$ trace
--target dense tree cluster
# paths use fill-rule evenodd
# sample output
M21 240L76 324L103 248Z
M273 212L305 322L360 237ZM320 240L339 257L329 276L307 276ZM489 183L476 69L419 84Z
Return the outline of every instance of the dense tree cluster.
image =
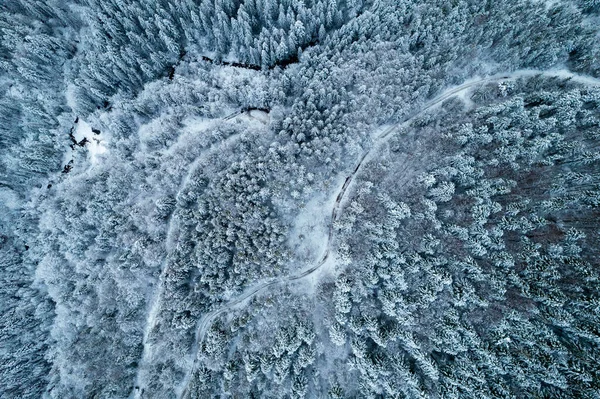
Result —
M446 104L446 110L421 119L410 139L382 150L388 155L373 161L338 227L346 239L347 270L337 278L333 303L336 320L329 330L334 344L349 345L359 383L346 394L365 396L394 394L451 397L524 397L593 396L597 389L598 313L593 303L597 302L598 170L599 89L583 88L564 80L556 82L537 78L515 82L507 87L481 87L471 98L488 104L470 111L456 123L457 102ZM434 169L429 160L411 162L408 170L404 161L412 151L436 159Z
M199 365L194 372L186 388L187 397L200 398L213 395L221 390L225 394L252 397L279 397L283 396L304 397L309 391L309 386L314 386L318 378L310 378L318 372L314 366L317 358L324 356L323 347L319 347L318 340L311 319L311 309L306 307L307 298L299 298L289 297L290 292L281 291L278 296L290 298L285 304L270 302L263 311L254 306L248 311L242 311L230 320L224 320L213 324L202 345ZM291 305L301 310L290 315L285 307Z
M499 2L449 1L277 0L222 1L120 0L9 0L0 5L0 397L146 397L319 397L527 397L594 396L598 391L598 243L600 94L592 77L599 77L598 1L587 0L548 2L514 0ZM468 90L423 114L423 104L453 86L477 77L526 69L547 70L557 67L579 74L579 79L518 76ZM267 282L274 283L210 321L201 335L205 317ZM320 271L287 286L286 279L314 266L324 246L329 250ZM325 237L298 230L320 216ZM410 121L384 141L375 139L383 129L400 121ZM324 209L314 209L314 198L323 198Z

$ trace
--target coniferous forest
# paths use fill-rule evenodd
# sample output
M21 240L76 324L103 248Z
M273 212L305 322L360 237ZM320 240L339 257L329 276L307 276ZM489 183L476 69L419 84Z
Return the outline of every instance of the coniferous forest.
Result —
M156 398L163 399L246 398L600 398L600 0L5 0L0 3L0 398Z

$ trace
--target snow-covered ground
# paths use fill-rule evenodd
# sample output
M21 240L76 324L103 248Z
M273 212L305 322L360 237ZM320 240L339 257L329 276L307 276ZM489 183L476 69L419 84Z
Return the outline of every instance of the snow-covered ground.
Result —
M264 124L268 124L269 120L269 114L263 111L259 110L252 110L248 112L249 117L259 121L260 122Z
M80 118L79 118L74 130L73 135L78 143L87 138L87 142L84 147L87 149L89 159L92 164L96 164L99 160L99 156L107 152L107 146L108 144L106 139L102 133L94 133L91 126L86 122Z
M0 186L0 208L5 207L11 210L19 209L20 203L19 198L17 194L13 190L8 187L4 187Z
M336 197L344 182L345 176L339 176L331 187L337 190L328 193L322 192L313 197L301 210L291 226L288 244L301 264L307 263L311 264L319 261L327 247L328 243L328 238L331 221L331 212L336 201Z

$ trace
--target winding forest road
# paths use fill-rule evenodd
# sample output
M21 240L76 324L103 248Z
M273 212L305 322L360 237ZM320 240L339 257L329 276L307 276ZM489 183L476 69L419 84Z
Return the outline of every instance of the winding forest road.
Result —
M350 185L371 153L386 139L394 132L408 125L423 113L446 100L474 86L490 82L499 81L510 79L510 75L503 75L474 80L448 90L426 103L417 111L404 118L402 122L396 124L385 130L377 136L372 145L361 157L352 172L346 178L336 198L331 214L329 225L327 242L325 250L319 261L314 265L298 274L260 283L246 290L238 297L218 308L204 315L199 321L194 346L191 351L194 355L194 361L183 382L183 389L178 397L182 399L187 398L189 391L189 383L197 366L197 355L199 347L212 323L218 316L272 286L279 285L303 279L309 276L321 268L329 258L331 251L331 245L333 237L334 224L338 220L340 207Z
M157 322L158 314L160 310L160 301L164 291L164 286L160 283L169 271L169 254L174 246L176 241L174 235L178 225L176 216L173 214L169 217L167 227L165 248L167 255L162 263L158 286L154 293L150 302L150 309L146 318L146 325L142 340L143 349L140 364L143 365L148 363L151 357L149 341L150 335ZM187 173L182 180L177 191L177 196L185 189L198 166L206 158L202 155L198 157L189 165ZM133 391L129 398L138 398L142 397L144 390L140 388L143 367L138 366ZM214 144L207 148L204 154L213 152L218 147L222 147L235 140L239 134L235 134L228 137L224 140ZM243 113L240 110L220 119L228 121Z
M410 125L416 118L437 105L452 97L459 95L475 86L490 83L515 80L521 77L532 77L538 75L548 77L555 77L569 79L584 84L600 85L600 80L584 76L580 76L564 70L552 71L521 70L505 74L500 74L482 78L473 79L461 85L450 88L426 103L416 111L405 117L402 121L387 128L376 137L368 150L362 155L354 169L346 178L337 195L331 214L329 225L327 243L323 254L313 266L297 274L261 282L247 289L236 298L224 304L220 307L206 314L198 321L195 339L191 352L194 360L183 380L177 396L181 399L186 398L189 394L190 381L198 365L198 352L208 330L217 317L247 300L275 285L281 285L306 278L316 272L326 263L330 256L334 225L339 218L340 207L352 182L367 160L383 142L395 132ZM227 120L240 114L235 113L225 118ZM142 391L135 396L141 395Z

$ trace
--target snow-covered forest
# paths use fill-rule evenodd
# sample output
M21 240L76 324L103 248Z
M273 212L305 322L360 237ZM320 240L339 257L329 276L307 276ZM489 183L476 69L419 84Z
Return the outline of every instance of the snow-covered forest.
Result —
M600 398L600 0L5 0L0 3L0 398Z

